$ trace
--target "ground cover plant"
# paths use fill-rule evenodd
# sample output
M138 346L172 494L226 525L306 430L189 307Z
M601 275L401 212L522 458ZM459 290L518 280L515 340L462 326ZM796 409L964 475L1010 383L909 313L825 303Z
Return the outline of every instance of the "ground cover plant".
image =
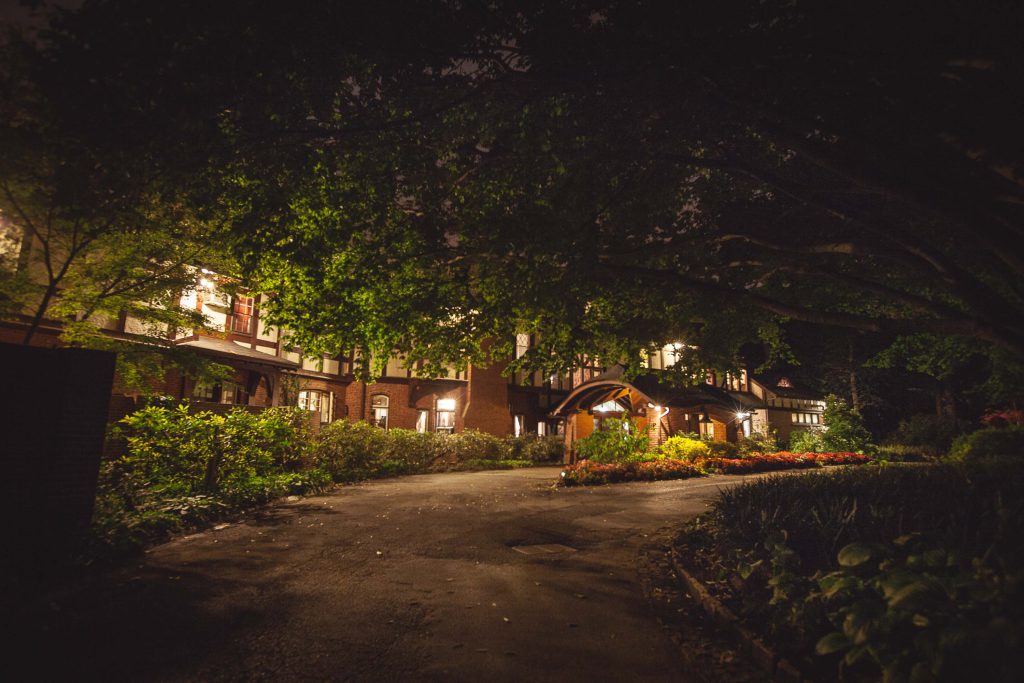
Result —
M860 468L798 476L761 479L724 492L712 511L681 536L679 551L712 589L780 652L800 665L812 679L912 681L1015 680L1023 664L1020 647L1024 632L1024 601L1019 587L1024 571L1024 473L1010 461L984 463Z

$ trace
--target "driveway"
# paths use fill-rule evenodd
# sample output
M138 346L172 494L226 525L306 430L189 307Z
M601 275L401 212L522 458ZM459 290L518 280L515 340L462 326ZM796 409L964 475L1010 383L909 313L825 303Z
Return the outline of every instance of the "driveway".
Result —
M646 537L704 511L720 487L744 480L734 476L589 488L553 489L557 468L423 475L343 487L330 494L271 506L240 522L158 546L136 564L77 587L25 619L23 625L32 642L17 645L29 679L132 681L561 681L687 681L678 650L654 618L637 581L637 554Z

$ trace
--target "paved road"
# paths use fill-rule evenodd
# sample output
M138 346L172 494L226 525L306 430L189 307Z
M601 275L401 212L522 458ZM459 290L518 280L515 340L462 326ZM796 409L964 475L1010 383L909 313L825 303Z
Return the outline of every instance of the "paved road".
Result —
M724 477L591 488L552 489L557 468L531 470L424 475L344 487L331 494L273 506L244 522L181 539L151 550L139 564L62 596L24 625L33 632L45 628L42 653L20 647L40 680L273 681L688 681L675 647L660 627L642 595L637 576L637 553L647 536L703 511L718 489L743 478ZM563 545L576 551L520 553L515 546Z

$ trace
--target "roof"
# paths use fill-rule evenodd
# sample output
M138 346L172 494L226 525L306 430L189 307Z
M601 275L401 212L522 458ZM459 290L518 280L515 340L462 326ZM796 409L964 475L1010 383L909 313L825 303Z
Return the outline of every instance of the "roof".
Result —
M551 412L555 415L563 415L575 408L590 405L618 389L630 389L637 392L643 402L672 407L695 407L705 405L717 405L732 409L762 407L763 403L751 394L731 391L705 384L687 387L682 387L662 381L658 373L650 373L638 376L628 381L623 378L623 366L617 365L576 388Z
M794 384L791 379L791 375L783 372L769 372L749 376L768 390L783 398L818 400L823 400L823 396L819 393Z
M187 347L219 357L237 361L242 360L247 362L266 365L284 369L299 369L299 364L277 356L260 352L226 340L207 337L203 337L195 340L180 343L178 346Z

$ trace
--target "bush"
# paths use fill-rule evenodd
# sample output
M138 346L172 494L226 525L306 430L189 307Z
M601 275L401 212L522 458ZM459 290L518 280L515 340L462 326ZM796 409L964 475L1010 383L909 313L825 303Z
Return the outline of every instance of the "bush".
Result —
M629 418L621 419L610 418L606 420L606 428L576 441L575 446L579 458L599 463L627 462L642 459L649 445L649 441L646 432L638 430L635 421Z
M933 414L916 414L900 422L896 430L889 438L889 442L894 445L911 446L932 456L939 456L947 453L955 437L964 432L966 427L963 423Z
M845 400L834 395L828 395L826 399L826 404L823 416L823 421L826 429L822 435L822 449L826 451L859 452L864 453L870 446L871 434L866 428L860 415L857 411L849 407Z
M1019 646L1024 608L1018 586L1024 570L1020 549L1024 543L1024 472L1014 464L996 463L983 465L938 465L925 468L862 468L809 476L759 479L725 491L695 534L691 534L686 556L714 558L714 571L738 575L725 599L752 625L765 631L783 655L800 662L807 678L855 680L902 680L1016 680L1021 662Z
M791 433L790 437L789 450L792 452L806 453L811 452L820 452L825 450L822 437L822 429L810 428L806 430L796 430Z
M504 444L505 457L514 460L526 460L536 463L548 463L561 462L564 454L564 438L556 435L542 436L528 434L517 437L506 437Z
M673 436L668 439L660 446L659 451L662 458L691 462L707 457L711 452L706 442L698 439L681 436Z
M984 428L957 438L950 451L950 460L969 462L995 458L1024 458L1024 426L1011 426L1004 428Z
M422 433L414 430L400 429L396 428L385 432L384 449L380 457L385 461L395 463L400 463L412 471L424 471L432 465L439 456L439 451L436 434L427 432Z
M921 462L926 461L932 458L931 453L919 447L903 445L886 445L877 447L872 455L872 458L879 461L892 462Z
M331 474L336 482L353 481L373 476L378 472L385 453L388 447L388 437L387 432L365 421L338 420L322 428L315 445L316 461L317 465Z
M737 444L725 441L707 441L709 452L711 457L724 458L736 458L739 454L739 450Z
M158 406L146 407L120 420L112 437L123 439L126 453L114 462L114 466L141 485L172 489L185 493L216 489L226 482L290 470L298 470L309 449L310 434L307 423L296 409L276 408L254 413L235 408L223 416L207 412L190 414L187 403L170 408Z
M770 428L764 432L758 431L752 432L749 436L741 437L737 443L739 456L745 456L757 453L771 453L779 451L779 443L775 431Z

